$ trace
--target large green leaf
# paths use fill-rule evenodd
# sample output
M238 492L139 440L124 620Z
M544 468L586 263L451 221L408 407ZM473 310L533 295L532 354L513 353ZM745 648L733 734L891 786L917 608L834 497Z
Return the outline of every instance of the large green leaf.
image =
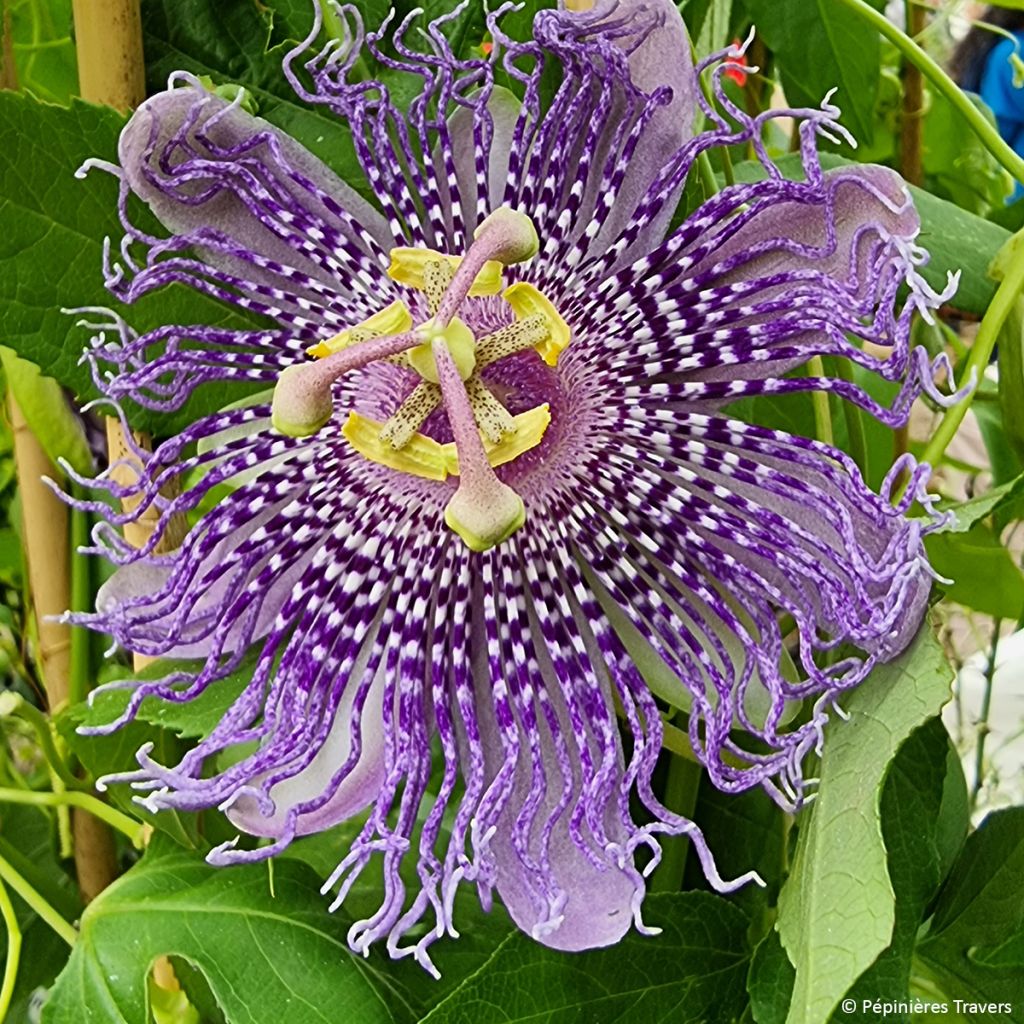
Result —
M256 99L259 114L293 137L332 168L344 180L368 195L370 190L356 158L349 131L340 118L325 107L302 103L283 75L282 59L295 43L285 42L271 47L274 15L272 9L250 0L224 4L218 0L145 0L142 6L148 89L151 93L164 89L170 72L184 70L212 78L214 84L233 83L244 85ZM312 21L312 5L306 5L304 17L290 4L286 35L304 35Z
M361 1024L389 1024L402 1017L403 1000L372 961L353 955L344 941L348 922L327 912L315 875L297 861L276 863L272 889L266 864L218 870L185 855L150 853L89 905L82 917L80 937L46 1004L42 1024L140 1024L147 1019L146 978L154 959L169 953L186 959L203 973L229 1024L265 1024L269 1021L335 1024L339 1021L357 1021Z
M726 900L708 893L688 893L649 897L644 906L645 920L664 929L656 939L630 932L617 946L570 956L538 944L520 931L508 936L485 965L423 1019L423 1024L478 1024L495 1019L505 1024L573 1024L587 1020L604 1024L688 1024L707 1021L729 1021L739 1017L745 1004L744 979L750 957L746 939L747 917Z
M1024 885L1024 808L1016 807L992 813L967 841L943 889L926 938L918 945L916 969L934 982L948 998L975 1004L1004 1004L997 1010L974 1010L963 1013L969 1021L1024 1021Z
M781 891L777 927L796 974L788 1024L817 1024L826 1020L842 995L891 940L895 918L893 889L888 873L880 823L879 802L885 771L902 743L915 727L934 715L948 698L952 674L941 648L926 623L909 649L898 660L880 667L842 703L849 721L834 720L826 732L818 798L802 821L792 872Z
M0 93L0 341L85 399L97 395L87 367L78 362L90 334L61 309L88 305L118 307L103 286L101 267L104 237L120 238L122 231L117 214L117 183L111 176L96 172L76 181L74 172L90 157L114 158L123 116L112 110L78 102L67 108L44 104L25 95ZM248 322L223 304L176 284L149 295L122 312L140 331L167 323L205 323L242 327ZM171 433L198 415L242 396L238 386L207 385L176 415L164 418L136 409L132 419L139 428Z
M936 533L925 538L925 544L931 565L939 574L952 582L940 584L950 599L969 608L994 616L1015 619L1024 611L1024 576L1013 554L1001 544L998 535L982 521L964 532Z
M743 0L754 23L778 61L787 98L795 106L817 107L830 90L837 88L835 100L843 110L844 120L857 138L870 143L874 127L873 112L878 89L881 49L877 33L849 9L830 0Z
M891 943L846 995L859 1007L854 1013L838 1011L833 1021L861 1022L865 1002L910 1000L915 941L928 904L945 878L966 838L969 822L966 785L959 758L940 719L936 717L913 732L900 748L887 776L881 800L881 820L889 873L895 895L895 921ZM904 1018L902 1014L893 1014L893 1024Z

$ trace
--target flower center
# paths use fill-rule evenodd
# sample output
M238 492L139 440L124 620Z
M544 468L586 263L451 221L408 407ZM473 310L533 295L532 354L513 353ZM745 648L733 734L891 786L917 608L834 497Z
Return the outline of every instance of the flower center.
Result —
M291 436L307 436L321 429L333 415L332 384L343 374L383 359L417 374L421 380L384 424L351 411L342 432L350 444L367 459L413 475L440 480L456 474L460 485L446 508L445 521L474 550L487 550L521 527L526 514L521 497L496 476L493 469L539 444L551 419L546 403L513 417L483 381L480 371L500 360L533 347L551 367L570 340L570 330L546 297L524 281L503 289L502 266L531 259L540 246L530 218L503 206L484 220L464 258L421 249L394 248L389 275L395 280L424 293L431 317L417 327L407 305L398 300L363 322L307 350L318 361L289 367L280 377L273 396L272 421L276 429ZM516 319L479 339L457 314L467 298L501 294ZM443 405L455 440L445 445L419 431L431 413Z

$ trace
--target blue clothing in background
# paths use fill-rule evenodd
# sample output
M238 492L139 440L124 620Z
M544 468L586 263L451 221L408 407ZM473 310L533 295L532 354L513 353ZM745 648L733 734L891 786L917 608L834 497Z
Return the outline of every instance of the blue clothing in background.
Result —
M1014 51L1014 42L1004 37L987 55L981 72L979 92L982 99L992 110L996 118L999 133L1018 155L1024 156L1024 88L1014 87L1014 69L1009 60ZM1018 182L1011 201L1024 197L1024 186ZM1024 48L1024 32L1017 32L1015 36L1018 47Z

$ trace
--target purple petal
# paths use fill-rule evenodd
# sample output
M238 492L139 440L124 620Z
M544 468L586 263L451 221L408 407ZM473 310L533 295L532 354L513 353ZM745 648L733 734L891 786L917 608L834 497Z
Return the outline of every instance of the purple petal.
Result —
M175 236L162 245L129 227L129 236L151 245L147 267L136 275L129 300L142 291L173 279L201 278L201 271L178 253L192 247L220 274L215 281L227 295L251 299L251 308L275 317L275 304L300 296L320 308L359 294L352 289L358 278L386 289L390 283L383 272L392 236L383 218L309 152L269 124L191 83L156 95L140 106L122 132L118 150L126 182Z

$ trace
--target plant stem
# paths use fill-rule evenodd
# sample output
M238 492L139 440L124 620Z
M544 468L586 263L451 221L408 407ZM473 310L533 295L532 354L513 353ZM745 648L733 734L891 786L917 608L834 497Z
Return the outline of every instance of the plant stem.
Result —
M931 56L887 19L883 13L876 10L864 0L837 0L888 39L908 61L921 71L941 94L958 110L987 149L1018 181L1024 182L1024 161L1000 136L995 126L989 123L983 114Z
M811 396L815 422L815 431L817 439L829 445L834 445L834 434L828 393L823 391L812 391ZM809 377L816 377L820 378L825 376L823 362L821 356L815 356L807 361L807 373Z
M979 382L990 361L996 343L1004 323L1011 312L1024 285L1024 258L1019 258L1011 261L991 303L983 318L958 384L960 388L973 378ZM936 467L967 413L973 399L973 393L946 410L942 419L925 448L921 461Z
M57 792L16 790L7 788L0 788L0 803L10 803L49 807L72 806L89 812L126 836L136 848L142 849L145 828L144 824L115 809L92 794L76 790Z
M982 788L984 775L984 751L987 737L990 731L988 723L989 718L1002 620L995 617L984 676L984 689L977 730L975 762L975 773L970 796L970 806L972 811L976 809L977 802Z
M700 767L692 761L679 756L674 756L669 759L664 801L666 808L684 817L692 818L702 772ZM651 877L650 892L678 892L682 885L689 848L689 840L684 834L665 838L662 844L662 860Z
M77 930L58 913L26 880L6 859L0 856L0 881L5 883L50 927L70 946L74 946L78 936Z
M715 195L718 191L717 180L707 152L706 151L699 154L697 158L697 167L700 180L704 193L704 197L705 201Z
M848 436L849 453L865 478L868 470L868 448L861 410L851 402L842 401L842 405ZM849 361L840 357L828 357L827 363L833 375L853 384L854 380L853 369Z
M5 885L0 881L0 914L3 918L7 933L7 947L2 986L0 990L0 1022L6 1021L16 984L22 943L22 933L11 901Z
M47 763L63 784L70 789L80 789L86 785L72 775L55 744L50 723L45 715L14 691L7 691L0 698L0 714L20 717L30 725L34 730Z
M901 72L904 87L900 123L900 171L905 180L920 187L923 181L922 146L923 109L924 105L923 77L920 69L904 55ZM926 13L918 4L909 0L906 4L906 35L912 40L917 38L924 29Z

